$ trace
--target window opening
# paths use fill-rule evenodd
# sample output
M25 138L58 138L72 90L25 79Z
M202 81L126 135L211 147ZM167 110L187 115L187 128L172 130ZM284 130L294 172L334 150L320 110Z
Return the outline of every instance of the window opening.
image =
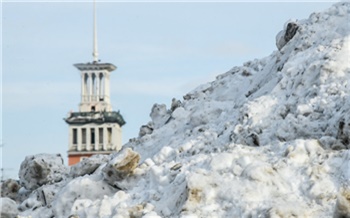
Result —
M99 99L100 101L104 101L104 82L103 73L100 73L99 76Z
M109 143L113 142L112 141L112 128L107 128L108 142Z
M86 130L84 127L82 130L82 144L86 144Z
M103 128L99 128L99 143L102 144L103 144Z
M91 144L95 144L95 129L91 128Z
M76 145L77 143L77 129L74 128L73 131L73 144Z

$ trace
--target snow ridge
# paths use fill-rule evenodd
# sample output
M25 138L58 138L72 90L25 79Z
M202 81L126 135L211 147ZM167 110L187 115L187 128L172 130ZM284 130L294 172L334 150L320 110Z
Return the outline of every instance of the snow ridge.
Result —
M140 155L139 165L126 176L113 182L106 179L106 166L117 165L116 160L124 161L122 155L114 154L108 157L93 158L82 164L86 176L80 172L72 173L62 173L65 177L62 181L50 183L42 186L30 194L22 187L19 195L26 200L14 199L21 204L18 214L36 217L241 217L340 217L350 214L350 152L350 97L349 93L350 69L350 2L340 2L321 13L314 13L307 19L294 22L298 27L293 37L270 56L247 62L217 77L215 81L202 85L185 95L182 103L174 98L172 108L168 110L164 105L154 105L151 115L152 121L141 128L140 136L127 143L122 154L134 151ZM50 202L43 204L37 194L39 189L44 193L49 190ZM85 166L94 166L92 172ZM278 34L277 44L282 34Z

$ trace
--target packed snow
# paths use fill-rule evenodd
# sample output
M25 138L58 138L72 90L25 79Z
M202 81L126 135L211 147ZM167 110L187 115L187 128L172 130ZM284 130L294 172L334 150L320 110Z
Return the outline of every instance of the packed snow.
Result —
M120 152L107 156L101 155L90 158L72 167L64 166L61 156L44 154L29 156L23 161L19 174L19 183L13 180L2 183L1 217L36 217L40 218L55 217L145 217L324 217L350 217L350 86L350 2L340 2L323 12L311 14L308 19L288 21L276 38L277 50L267 57L250 61L217 77L215 81L200 86L184 96L182 101L173 99L170 110L164 105L155 104L151 111L151 121L141 127L139 137L130 140Z

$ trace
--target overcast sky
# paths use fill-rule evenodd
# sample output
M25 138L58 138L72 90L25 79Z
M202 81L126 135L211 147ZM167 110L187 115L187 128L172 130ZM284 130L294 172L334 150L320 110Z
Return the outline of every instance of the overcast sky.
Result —
M267 56L276 50L275 37L289 18L301 19L308 18L312 12L325 10L332 2L252 2L248 3L232 2L194 2L190 3L170 2L166 3L148 2L97 2L97 18L99 57L102 62L112 63L119 68L111 74L111 101L114 110L120 111L127 123L123 128L123 143L127 142L130 138L137 137L140 126L150 121L150 111L153 103L163 103L169 106L173 97L182 100L182 96L192 90L198 85L215 79L217 75L224 73L233 67L253 59ZM80 73L72 64L92 62L92 16L93 4L89 2L25 2L3 1L2 6L2 140L2 167L5 168L4 177L17 177L19 167L25 156L38 153L61 153L67 164L68 134L68 127L63 119L70 110L77 111L80 100Z

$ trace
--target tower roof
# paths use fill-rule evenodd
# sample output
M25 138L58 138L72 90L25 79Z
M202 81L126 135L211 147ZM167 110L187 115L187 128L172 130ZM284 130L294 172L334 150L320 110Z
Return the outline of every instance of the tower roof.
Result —
M71 112L68 116L68 117L64 119L68 124L81 124L94 123L98 124L105 123L118 123L120 127L124 125L126 122L118 110L118 112L114 111L110 112L95 112L91 111L93 112Z
M81 71L86 70L108 70L110 72L116 70L117 68L116 66L110 63L100 63L95 62L91 63L81 63L75 64L73 65Z

